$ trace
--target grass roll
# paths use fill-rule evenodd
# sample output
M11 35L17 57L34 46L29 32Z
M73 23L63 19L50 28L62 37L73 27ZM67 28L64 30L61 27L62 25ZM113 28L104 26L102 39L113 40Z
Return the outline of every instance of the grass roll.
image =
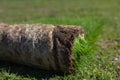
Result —
M73 46L75 39L75 38L80 37L84 35L84 31L83 30L80 26L70 25L56 25L58 26L47 24L15 24L11 25L7 24L0 24L0 60L3 60L25 65L39 67L37 68L48 70L58 71L61 72L70 73L74 72L74 70L72 58Z

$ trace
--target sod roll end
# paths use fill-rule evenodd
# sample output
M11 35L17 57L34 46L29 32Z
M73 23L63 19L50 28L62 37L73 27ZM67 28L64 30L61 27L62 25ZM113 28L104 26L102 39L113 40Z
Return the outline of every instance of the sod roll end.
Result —
M41 69L57 71L68 73L70 73L73 71L74 71L72 59L72 50L74 41L76 37L81 36L85 33L84 32L82 28L78 26L70 25L60 25L56 26L47 24L16 24L12 25L4 24L0 24L0 60L3 60L13 62L30 66L34 66L39 68Z

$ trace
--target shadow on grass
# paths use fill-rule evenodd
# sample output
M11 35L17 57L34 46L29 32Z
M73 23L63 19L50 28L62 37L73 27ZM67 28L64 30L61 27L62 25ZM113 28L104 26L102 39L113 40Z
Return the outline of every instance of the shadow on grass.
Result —
M18 64L5 61L0 61L0 71L1 73L3 69L4 70L11 74L11 73L16 74L19 76L25 77L28 78L45 79L47 79L57 76L64 76L65 74L61 72L56 72L52 71L42 70L37 68L37 69L34 67L30 67L23 65Z

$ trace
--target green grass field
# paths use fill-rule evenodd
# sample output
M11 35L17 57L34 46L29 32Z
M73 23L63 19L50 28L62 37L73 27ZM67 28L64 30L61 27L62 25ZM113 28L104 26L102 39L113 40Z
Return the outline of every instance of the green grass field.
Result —
M56 73L48 71L45 71L17 64L9 63L1 61L0 62L0 80L39 80L43 79L58 80L106 80L120 80L120 6L119 8L120 1L118 0L10 0L0 0L0 22L9 23L9 24L18 23L30 23L28 24L37 23L53 24L55 25L62 24L77 25L81 25L85 30L85 41L81 41L80 39L76 39L75 43L74 44L73 55L76 60L77 61L74 61L75 65L74 65L77 71L75 74L68 74Z

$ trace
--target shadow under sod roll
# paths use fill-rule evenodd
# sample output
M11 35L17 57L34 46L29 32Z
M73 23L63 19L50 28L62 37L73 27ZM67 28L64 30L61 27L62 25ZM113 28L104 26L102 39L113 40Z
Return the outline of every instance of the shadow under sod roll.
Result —
M12 25L6 24L0 24L0 60L10 61L13 62L30 66L35 66L41 69L57 71L68 73L72 73L74 70L72 60L72 51L73 45L75 38L79 36L84 34L84 33L83 29L79 26L69 25L60 25L56 26L48 24L16 24Z

